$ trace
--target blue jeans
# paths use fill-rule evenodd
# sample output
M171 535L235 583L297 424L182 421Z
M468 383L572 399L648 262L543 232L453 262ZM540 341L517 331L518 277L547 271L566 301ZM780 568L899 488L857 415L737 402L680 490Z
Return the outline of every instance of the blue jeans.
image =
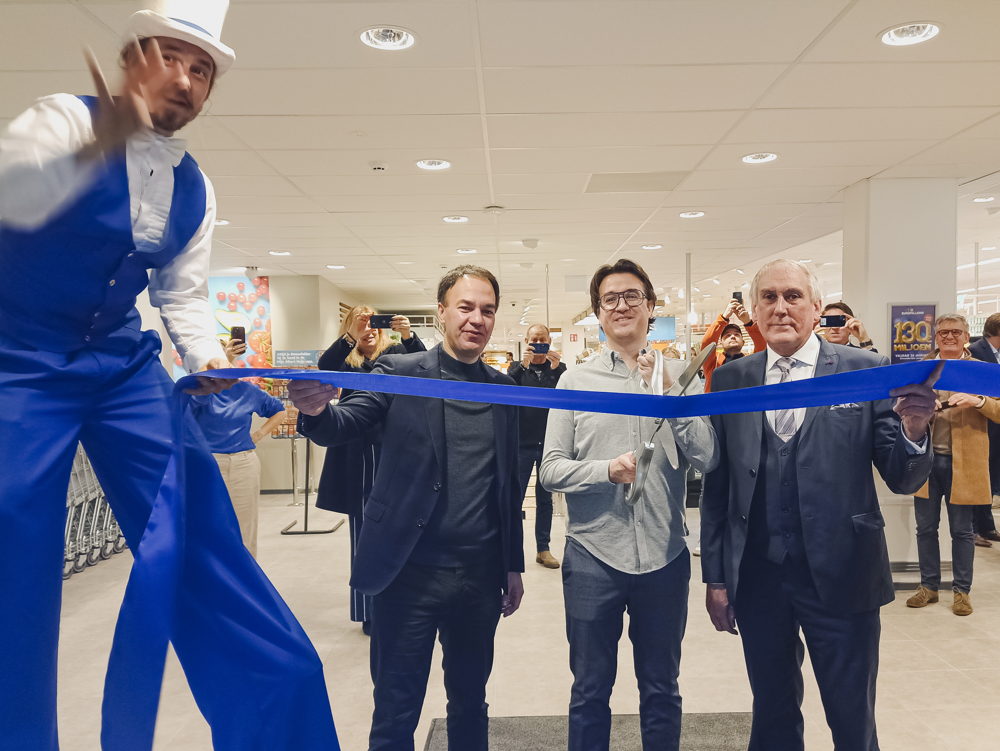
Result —
M973 515L976 506L952 505L950 499L952 480L952 456L935 454L929 482L929 495L928 499L914 498L918 555L922 586L937 591L941 581L940 552L938 533L942 498L946 505L952 541L953 590L968 593L971 589L973 574L974 549Z
M549 546L553 512L552 494L543 487L536 478L535 492L536 504L535 535L537 552L549 551ZM531 446L520 445L519 450L519 476L521 487L522 502L525 495L533 466L539 467L542 457L542 444Z
M646 574L627 574L604 564L570 537L566 543L562 570L571 670L574 676L569 711L569 751L599 751L609 749L611 723L610 698L617 671L618 644L622 634L624 612L629 612L629 637L633 645L634 663L640 698L640 726L644 751L678 751L681 730L681 700L678 683L682 639L685 631L690 573L690 555L686 550L663 568Z

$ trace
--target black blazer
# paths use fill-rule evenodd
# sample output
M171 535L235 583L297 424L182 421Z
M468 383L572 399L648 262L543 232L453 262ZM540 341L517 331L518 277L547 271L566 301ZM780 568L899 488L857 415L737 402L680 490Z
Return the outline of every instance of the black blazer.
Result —
M443 400L369 392L355 392L316 417L300 416L300 432L322 446L337 446L380 428L382 456L364 512L364 523L357 547L351 586L365 594L376 595L393 581L409 558L433 512L444 483L446 455ZM483 483L495 482L504 567L497 585L506 588L506 571L524 572L524 563L520 489L517 468L518 427L517 408L493 404L496 454L496 478L482 478ZM440 378L439 348L435 347L429 352L381 357L372 372L426 378ZM513 384L510 378L483 364L490 383Z
M997 359L989 342L984 338L969 345L969 354L979 360L986 362L995 363ZM988 427L990 439L990 445L996 452L996 447L1000 442L1000 424L988 420Z
M827 607L842 612L860 612L880 607L894 598L884 528L872 473L872 463L895 494L914 494L929 476L932 460L931 444L923 455L908 454L900 422L889 399L864 403L808 408L798 437L797 472L803 539L811 575L820 598ZM731 603L738 597L740 567L747 543L748 521L760 466L764 412L753 412L712 417L721 450L719 466L706 476L701 515L702 581L726 584ZM885 365L888 359L860 349L821 342L815 377ZM716 370L713 376L713 392L764 385L767 351L737 359Z
M360 516L378 463L378 430L375 435L363 437L338 446L337 450L326 452L316 499L317 508L347 514ZM369 372L376 366L374 361L364 360L360 368L347 364L345 360L354 348L341 336L320 356L318 365L321 370L349 372ZM414 333L409 339L388 348L380 356L426 351L426 347ZM352 391L344 388L340 398L346 398Z

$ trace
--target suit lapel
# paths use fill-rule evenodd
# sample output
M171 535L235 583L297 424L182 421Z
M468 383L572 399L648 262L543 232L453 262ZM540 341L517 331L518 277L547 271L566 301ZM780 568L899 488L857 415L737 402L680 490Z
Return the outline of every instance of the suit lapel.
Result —
M821 339L820 349L814 375L814 377L820 377L836 373L839 365L839 356L833 346ZM799 431L800 435L805 433L820 412L830 408L825 406L807 408L803 423Z
M423 398L433 449L439 466L445 472L446 463L445 433L444 424L444 400L433 398ZM441 375L438 348L436 347L425 354L419 367L423 377L441 379Z

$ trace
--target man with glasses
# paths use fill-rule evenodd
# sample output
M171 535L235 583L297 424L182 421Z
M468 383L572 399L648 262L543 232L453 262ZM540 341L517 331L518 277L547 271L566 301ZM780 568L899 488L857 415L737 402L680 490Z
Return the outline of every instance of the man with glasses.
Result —
M921 608L938 601L938 590L941 579L938 531L942 498L946 506L952 542L953 592L953 614L962 616L970 615L973 611L969 596L973 575L974 545L973 514L979 508L990 509L989 452L988 424L1000 422L1000 400L984 396L937 390L938 408L931 433L934 455L930 480L915 495L916 534L921 581L916 593L906 601L909 608ZM973 359L966 349L969 340L968 323L962 315L954 313L940 316L936 323L936 350L928 359Z
M609 748L611 721L609 701L617 671L618 644L623 630L623 612L629 611L629 630L640 697L640 720L643 750L671 751L679 748L681 704L677 681L687 609L690 559L685 543L684 504L688 465L705 472L714 467L717 448L714 432L705 417L668 419L659 426L652 418L552 410L549 414L540 478L544 487L567 494L567 538L563 564L563 583L573 685L569 713L569 751L596 751ZM608 341L603 353L564 375L556 388L633 393L680 393L676 379L684 369L683 361L664 360L661 374L646 346L655 300L653 285L640 265L625 259L598 269L590 283L591 304ZM637 480L636 453L645 441L653 444L652 456L639 499L632 504L627 502L629 485Z

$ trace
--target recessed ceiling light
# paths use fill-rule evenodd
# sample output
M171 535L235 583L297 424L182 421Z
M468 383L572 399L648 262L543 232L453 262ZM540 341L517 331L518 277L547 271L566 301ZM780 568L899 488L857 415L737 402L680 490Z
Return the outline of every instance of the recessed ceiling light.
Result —
M716 285L720 285L722 283L717 278L713 278L711 281Z
M414 262L410 261L400 261L399 260L398 265L413 265Z
M288 251L278 251L272 250L267 252L273 256L290 256L292 252Z
M879 35L883 44L891 46L908 46L926 42L938 35L940 27L932 22L913 22L884 30Z
M448 216L442 217L442 220L447 223L465 223L469 221L468 216L454 215L452 216Z
M701 291L700 288L696 287L692 287L692 291L696 292L700 292Z
M982 197L977 197L973 199L973 202L980 203L986 203L991 202L995 200L995 196L984 196Z
M744 270L740 269L736 269L736 272L741 275L745 275L745 274Z
M463 248L455 250L459 254L474 254L478 252L478 250L473 248Z
M326 268L332 270L341 270L346 269L346 266L342 265L326 265Z
M230 222L229 220L222 219L218 219L214 222L215 226L227 226L231 223Z
M360 40L366 45L375 49L385 51L397 51L407 49L414 44L415 38L412 32L400 27L383 26L369 27L360 33Z
M992 251L997 249L997 246L984 246L979 249L982 251Z
M572 258L562 258L561 261L566 262L574 262L578 259Z
M800 258L802 259L798 259L798 262L802 264L806 264L813 263L813 259L809 258Z
M688 219L695 218L699 218L704 216L706 212L700 211L686 211L680 213L678 217Z
M703 298L707 298L711 297L711 294L707 293L703 293Z
M663 248L663 244L647 244L640 247L644 250L657 250Z
M778 158L777 154L769 152L758 152L745 155L741 158L742 162L749 164L760 164L774 161Z
M424 170L435 171L444 170L451 167L451 163L445 160L431 159L426 159L415 162L417 167Z

